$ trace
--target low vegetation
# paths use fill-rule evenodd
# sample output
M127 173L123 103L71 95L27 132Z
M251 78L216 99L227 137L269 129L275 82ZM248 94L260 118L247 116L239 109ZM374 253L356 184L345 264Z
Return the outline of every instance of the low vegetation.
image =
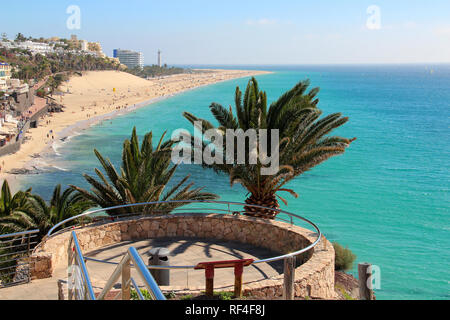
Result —
M335 286L336 292L337 290L339 294L342 295L343 299L348 300L357 300L356 298L352 297L352 295L348 292L346 290L342 285L338 284L336 284Z
M126 70L127 72L139 77L146 78L151 78L165 76L185 73L189 71L182 68L174 67L169 67L165 65L161 67L157 65L154 65L150 66L145 66L142 68L137 67L132 69L128 69Z
M29 50L0 48L0 62L5 62L11 65L12 69L12 78L20 79L27 82L32 79L39 80L51 75L63 72L88 71L105 70L120 70L120 65L116 61L108 58L103 58L91 55L79 55L68 52L64 53L51 53L44 55L39 54L33 55Z
M338 271L347 271L352 269L353 267L354 262L356 259L356 255L354 255L350 249L344 247L338 243L334 242L333 245L335 252L335 270Z

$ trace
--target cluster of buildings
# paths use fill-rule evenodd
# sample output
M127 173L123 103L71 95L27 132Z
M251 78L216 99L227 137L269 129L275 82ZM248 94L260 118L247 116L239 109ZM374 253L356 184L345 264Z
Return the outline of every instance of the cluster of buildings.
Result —
M86 40L78 40L76 35L72 35L70 41L73 43L77 44L80 49L77 53L95 55L99 57L105 58L107 56L103 52L100 42L90 42Z
M44 109L46 105L46 101L39 101L42 106L39 110L36 107L33 113L31 110L35 105L35 99L41 99L34 96L35 87L29 85L18 79L11 78L11 66L6 63L0 63L0 149L0 156L9 153L17 151L19 149L23 139L23 132L27 130L31 125L31 120L40 114L40 109Z
M7 49L18 49L30 51L34 55L39 54L44 56L48 54L56 53L60 54L67 53L87 55L92 55L104 58L106 57L99 42L90 42L86 40L79 40L76 35L72 35L68 41L55 37L43 41L31 40L20 41L4 40L0 41L0 47L3 47ZM144 56L142 52L139 52L130 50L114 49L113 52L113 58L118 60L122 64L126 66L130 69L133 69L137 67L142 68L144 67ZM157 64L162 68L162 54L159 49ZM70 49L67 48L69 43ZM0 81L0 89L2 85Z
M34 92L32 88L26 83L18 79L13 79L11 76L11 66L7 63L0 62L0 92L2 92L2 96L0 97L2 102L2 107L5 107L5 101L8 101L12 111L16 111L16 116L21 114L25 110L31 106L34 102Z
M89 42L86 40L78 40L77 35L72 35L69 41L65 42L56 37L51 38L44 41L29 40L21 41L4 40L0 41L0 47L3 47L7 49L15 49L28 50L34 55L38 54L45 55L53 53L61 53L59 54L67 53L93 55L100 57L106 57L99 42ZM72 49L66 49L69 44Z
M91 42L79 39L76 35L72 35L70 39L67 40L54 37L47 39L16 41L4 39L0 41L0 47L3 47L7 49L18 49L30 51L34 55L39 54L44 56L48 54L56 53L60 54L67 53L87 55L92 55L104 58L106 57L99 42ZM113 59L117 59L117 61L131 69L133 69L137 67L142 68L144 67L144 56L142 52L139 52L130 50L114 49L113 52ZM160 50L158 52L157 66L162 67L162 54ZM2 85L0 81L0 89Z

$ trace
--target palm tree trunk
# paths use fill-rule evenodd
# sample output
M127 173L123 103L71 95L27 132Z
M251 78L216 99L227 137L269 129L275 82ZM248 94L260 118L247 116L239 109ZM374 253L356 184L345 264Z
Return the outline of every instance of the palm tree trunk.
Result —
M275 210L269 210L272 209L279 209L280 207L275 195L273 194L269 194L262 197L258 196L252 194L245 202L251 206L245 206L244 209L245 210L244 215L252 217L262 218L272 220L277 216L279 212ZM256 208L258 207L251 207L254 206L262 206L268 209Z

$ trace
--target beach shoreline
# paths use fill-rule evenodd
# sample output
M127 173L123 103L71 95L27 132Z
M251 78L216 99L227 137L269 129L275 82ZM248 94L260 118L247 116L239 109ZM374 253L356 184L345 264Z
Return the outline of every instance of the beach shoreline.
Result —
M214 84L231 80L270 73L265 71L230 70L206 69L200 73L176 75L155 79L147 80L124 73L115 71L93 71L84 73L82 77L72 77L68 83L63 85L61 89L68 91L60 99L66 107L64 112L48 115L41 119L41 124L35 129L31 129L25 134L28 139L18 152L1 157L2 169L0 176L1 184L6 179L14 193L21 188L20 178L36 170L42 160L55 153L54 144L59 141L63 141L69 137L79 135L85 130L99 123L134 111L180 94ZM126 85L116 87L112 90L110 84L101 82L102 75L107 79L114 77L119 78L114 85L123 79ZM111 99L111 91L115 91L111 102L104 99L103 103L99 102L108 95ZM22 170L24 174L11 173L11 170ZM90 95L94 83L96 90L94 95ZM140 90L146 90L147 94L142 96ZM87 114L87 118L82 118L79 114ZM137 84L133 92L133 83Z

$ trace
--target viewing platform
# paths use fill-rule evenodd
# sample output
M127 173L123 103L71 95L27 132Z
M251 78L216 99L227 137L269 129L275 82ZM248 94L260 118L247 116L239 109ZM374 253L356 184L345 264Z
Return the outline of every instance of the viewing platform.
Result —
M80 249L83 255L93 291L99 293L109 282L114 271L129 248L135 248L143 260L147 265L150 249L162 247L167 248L170 253L167 267L146 266L151 270L155 268L170 270L170 286L160 285L162 292L180 295L199 294L205 291L205 270L195 270L200 263L248 259L254 261L243 269L242 291L243 295L264 299L278 299L284 296L286 266L286 262L295 256L293 294L298 297L308 297L320 299L335 299L334 276L334 248L321 234L319 230L313 231L298 226L291 223L243 216L229 206L235 203L206 201L206 204L225 204L228 208L199 207L176 209L171 214L152 216L131 215L119 217L97 217L100 221L61 230L53 234L34 250L30 265L33 281L28 284L0 290L0 299L57 299L58 280L67 283L67 254L72 232L76 234ZM235 276L233 268L215 269L214 276L214 291L233 291ZM131 276L136 277L136 270L132 268ZM299 216L283 216L289 220ZM140 288L144 283L136 281ZM88 214L95 216L95 211Z

